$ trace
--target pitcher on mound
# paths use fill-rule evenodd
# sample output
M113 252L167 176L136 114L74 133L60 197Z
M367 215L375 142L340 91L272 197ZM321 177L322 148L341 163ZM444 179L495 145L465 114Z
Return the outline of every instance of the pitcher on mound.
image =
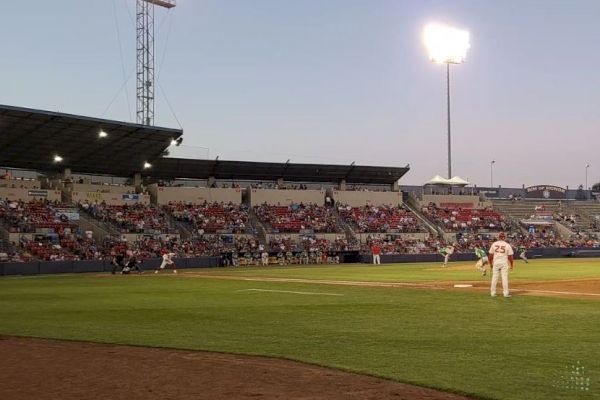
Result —
M171 266L173 269L173 273L177 273L176 267L174 262L171 258L176 254L169 252L165 252L162 256L162 262L158 269L155 270L155 274L159 274L159 270L164 270L167 265Z

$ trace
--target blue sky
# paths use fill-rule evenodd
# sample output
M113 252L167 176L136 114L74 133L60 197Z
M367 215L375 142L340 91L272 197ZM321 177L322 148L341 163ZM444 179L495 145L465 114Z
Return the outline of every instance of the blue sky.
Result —
M156 125L185 128L185 145L176 151L182 156L267 161L386 165L412 167L402 183L419 185L436 174L446 174L446 108L444 67L430 64L420 36L424 25L433 20L468 29L473 37L466 64L452 67L453 172L481 186L490 184L490 160L495 159L494 182L507 186L550 184L573 187L584 183L586 163L590 163L589 183L600 181L600 160L596 155L600 146L600 51L600 1L563 1L293 0L180 0L173 11L157 10L156 64L160 87L157 91ZM0 35L3 39L0 60L0 103L131 121L135 116L135 57L134 0L18 0L4 5L0 18ZM127 78L126 90L120 90Z

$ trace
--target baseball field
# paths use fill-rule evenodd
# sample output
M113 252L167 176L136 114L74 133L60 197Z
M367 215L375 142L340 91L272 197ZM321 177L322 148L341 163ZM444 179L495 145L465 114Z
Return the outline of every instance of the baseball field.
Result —
M482 277L472 263L451 263L447 269L438 264L303 266L186 270L179 273L128 275L93 274L0 278L0 399L141 398L339 398L454 399L465 398L513 400L540 399L600 399L600 259L561 259L518 262L510 277L513 298L489 297L489 276Z

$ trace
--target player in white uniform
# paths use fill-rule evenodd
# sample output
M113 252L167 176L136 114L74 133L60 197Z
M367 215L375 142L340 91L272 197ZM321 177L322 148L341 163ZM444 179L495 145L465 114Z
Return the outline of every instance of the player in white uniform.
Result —
M503 293L504 297L510 297L508 277L509 269L513 270L513 257L514 253L512 247L505 240L505 234L501 232L498 237L499 240L492 244L489 251L489 261L492 266L491 294L492 298L496 296L496 288L499 276L501 274L502 280Z
M173 273L177 273L176 267L174 262L171 258L176 254L168 252L162 255L162 262L159 268L160 269L155 270L155 274L157 274L160 270L164 269L167 265L169 265L173 267Z
M261 265L264 266L268 266L269 262L269 253L265 251L264 250L261 254Z

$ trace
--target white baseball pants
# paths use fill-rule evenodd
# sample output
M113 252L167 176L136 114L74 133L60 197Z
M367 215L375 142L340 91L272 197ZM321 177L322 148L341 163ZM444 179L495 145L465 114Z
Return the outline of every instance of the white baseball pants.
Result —
M494 265L492 269L491 292L492 296L496 295L496 288L498 281L500 275L501 275L502 281L503 295L508 297L509 293L509 281L508 283L509 266L501 264L499 265Z

